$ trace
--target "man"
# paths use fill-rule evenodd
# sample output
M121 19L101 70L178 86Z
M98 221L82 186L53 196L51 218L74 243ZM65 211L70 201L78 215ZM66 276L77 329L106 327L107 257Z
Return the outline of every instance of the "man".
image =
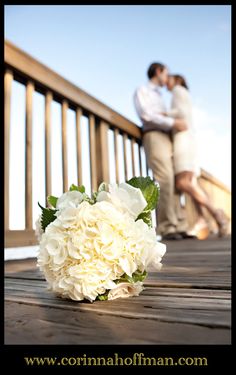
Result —
M160 63L152 63L148 69L147 73L149 80L147 84L142 86L137 89L134 95L134 101L137 112L143 124L143 143L149 168L152 168L154 179L158 181L160 185L160 192L161 196L158 207L158 219L157 234L161 235L164 240L175 240L188 237L186 232L188 226L185 217L181 212L179 195L175 192L172 145L171 134L171 130L183 131L187 129L187 125L183 119L176 119L163 115L166 111L163 99L161 95L160 88L167 84L168 74L168 70L166 66Z

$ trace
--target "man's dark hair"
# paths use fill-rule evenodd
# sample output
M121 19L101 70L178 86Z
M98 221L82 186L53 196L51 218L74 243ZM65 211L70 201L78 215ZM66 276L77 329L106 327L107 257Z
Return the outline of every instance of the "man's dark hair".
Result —
M156 74L156 70L159 69L160 69L161 73L166 67L164 64L160 63L152 63L149 67L147 73L149 79L153 78Z

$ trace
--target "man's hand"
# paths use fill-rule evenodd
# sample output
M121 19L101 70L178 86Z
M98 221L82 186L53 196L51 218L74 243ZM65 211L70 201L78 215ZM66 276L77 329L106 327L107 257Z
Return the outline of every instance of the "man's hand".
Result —
M187 122L186 124L185 120L181 119L175 119L174 126L173 124L173 129L177 130L178 131L183 131L188 129Z

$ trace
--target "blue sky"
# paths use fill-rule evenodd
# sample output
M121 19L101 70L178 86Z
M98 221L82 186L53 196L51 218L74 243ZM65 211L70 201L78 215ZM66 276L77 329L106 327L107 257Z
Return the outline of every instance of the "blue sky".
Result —
M25 51L106 104L138 124L140 123L133 106L133 93L137 86L146 82L146 71L149 64L154 61L164 62L172 72L185 75L190 87L194 107L195 123L199 147L199 159L201 166L227 184L230 185L230 164L231 72L231 6L168 6L5 6L5 38L9 40ZM168 107L171 96L164 90L164 97Z

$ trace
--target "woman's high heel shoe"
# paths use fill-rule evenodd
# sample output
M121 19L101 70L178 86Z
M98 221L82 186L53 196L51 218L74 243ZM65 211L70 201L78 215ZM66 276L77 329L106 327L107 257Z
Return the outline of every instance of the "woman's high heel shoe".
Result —
M210 231L207 222L204 220L200 219L194 226L191 230L187 232L187 233L196 237L200 240L204 240L209 237Z

